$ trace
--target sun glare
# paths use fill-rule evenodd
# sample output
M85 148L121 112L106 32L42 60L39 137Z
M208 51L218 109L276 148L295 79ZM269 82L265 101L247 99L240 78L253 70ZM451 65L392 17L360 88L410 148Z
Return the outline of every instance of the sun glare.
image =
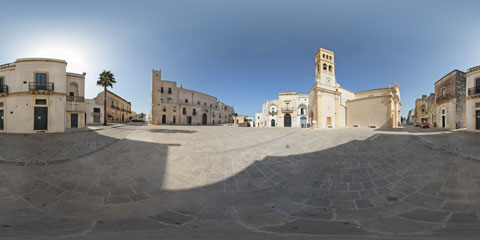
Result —
M70 48L62 47L46 47L39 50L35 52L34 57L51 58L66 60L68 64L67 67L67 71L72 72L81 73L87 70L86 63L83 56L76 51Z

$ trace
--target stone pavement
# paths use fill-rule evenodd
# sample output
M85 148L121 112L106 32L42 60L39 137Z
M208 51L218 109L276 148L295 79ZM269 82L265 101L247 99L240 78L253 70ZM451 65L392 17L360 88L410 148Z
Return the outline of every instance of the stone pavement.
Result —
M434 149L417 140L414 133L404 130L398 132L358 128L345 128L321 130L298 129L240 128L213 126L132 126L132 131L120 140L102 149L61 164L42 166L0 166L0 238L18 239L33 238L96 239L225 239L371 239L477 239L480 232L480 163L440 149Z
M32 165L49 165L66 162L99 150L115 142L131 133L141 125L110 124L107 126L92 126L87 128L86 131L73 131L65 133L47 134L0 134L0 165L15 165L19 166Z

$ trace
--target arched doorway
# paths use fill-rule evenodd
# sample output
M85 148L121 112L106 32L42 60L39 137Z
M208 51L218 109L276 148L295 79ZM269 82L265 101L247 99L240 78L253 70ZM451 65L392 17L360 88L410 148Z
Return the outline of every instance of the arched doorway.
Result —
M166 116L164 113L162 116L162 124L166 124Z
M287 114L284 115L284 127L291 127L291 115L287 113Z
M207 115L205 112L202 117L202 124L205 125L207 124Z
M275 121L273 118L271 121L271 127L275 127Z

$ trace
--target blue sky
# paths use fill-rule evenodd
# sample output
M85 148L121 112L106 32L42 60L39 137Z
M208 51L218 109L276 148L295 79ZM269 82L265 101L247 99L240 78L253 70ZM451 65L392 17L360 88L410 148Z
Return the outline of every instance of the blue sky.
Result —
M414 105L415 98L433 91L433 83L454 69L464 70L480 64L480 1L362 1L356 0L316 1L260 1L231 1L227 0L209 1L189 0L157 1L9 1L1 3L0 26L2 39L0 43L0 65L24 57L52 57L66 59L69 63L67 70L73 72L86 72L86 97L92 98L102 90L94 85L99 73L104 69L112 71L116 76L118 82L112 90L131 102L133 111L149 113L150 103L151 69L162 69L162 79L174 81L186 88L203 92L217 97L223 102L234 106L236 111L251 116L260 111L264 100L276 98L279 91L295 91L306 94L314 82L314 53L320 48L332 49L336 55L336 77L342 87L355 91L386 87L396 82L400 83L404 116Z

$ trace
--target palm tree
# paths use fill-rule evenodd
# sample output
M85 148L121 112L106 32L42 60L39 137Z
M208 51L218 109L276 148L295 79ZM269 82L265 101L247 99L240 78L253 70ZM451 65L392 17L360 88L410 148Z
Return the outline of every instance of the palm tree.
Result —
M98 86L100 86L104 87L104 126L107 126L107 110L106 112L107 104L107 87L109 87L113 88L113 84L117 82L116 81L114 75L114 74L109 71L104 70L99 76L97 83Z

